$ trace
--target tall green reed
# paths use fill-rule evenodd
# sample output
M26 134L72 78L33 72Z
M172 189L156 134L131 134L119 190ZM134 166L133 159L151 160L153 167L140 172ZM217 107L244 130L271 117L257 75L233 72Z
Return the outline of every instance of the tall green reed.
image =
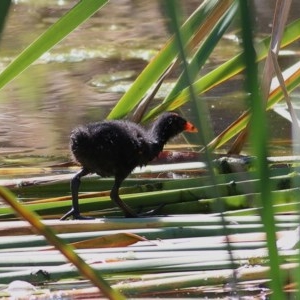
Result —
M257 158L256 168L259 180L258 183L261 188L261 193L262 205L261 216L267 236L267 244L270 261L270 269L271 287L273 292L272 297L275 299L284 299L282 281L280 269L279 257L276 244L276 233L272 201L270 179L270 174L267 160L268 128L266 116L266 107L261 94L259 82L257 61L253 41L253 31L252 20L253 12L250 5L250 1L239 0L240 11L240 15L242 34L242 43L244 50L243 58L245 63L245 91L247 95L247 100L251 113L249 131L249 140L254 154Z

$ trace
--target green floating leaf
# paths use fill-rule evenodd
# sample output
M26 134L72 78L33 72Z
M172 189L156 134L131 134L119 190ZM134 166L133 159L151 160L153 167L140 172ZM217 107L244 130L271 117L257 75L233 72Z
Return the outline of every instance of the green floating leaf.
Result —
M0 89L21 73L43 54L63 39L82 23L95 13L98 9L108 2L108 0L96 0L92 1L88 0L82 0L47 30L35 41L26 48L4 71L0 75Z

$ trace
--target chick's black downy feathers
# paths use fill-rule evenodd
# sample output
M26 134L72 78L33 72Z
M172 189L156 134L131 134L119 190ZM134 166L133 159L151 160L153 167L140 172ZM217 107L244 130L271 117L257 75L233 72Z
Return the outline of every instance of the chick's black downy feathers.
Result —
M81 171L77 173L71 181L72 203L72 209L60 219L64 220L70 216L76 219L81 219L85 217L80 216L78 200L78 193L80 182L80 178L90 173L96 173L102 177L115 176L115 181L111 191L110 197L123 211L126 217L137 217L137 214L120 199L119 194L119 188L124 179L132 172L135 167L147 165L152 160L162 151L164 146L170 139L183 131L196 132L197 130L192 124L173 112L163 113L153 124L149 131L137 124L129 121L114 120L92 123L82 126L77 127L72 131L70 139L70 148L75 160L82 166Z

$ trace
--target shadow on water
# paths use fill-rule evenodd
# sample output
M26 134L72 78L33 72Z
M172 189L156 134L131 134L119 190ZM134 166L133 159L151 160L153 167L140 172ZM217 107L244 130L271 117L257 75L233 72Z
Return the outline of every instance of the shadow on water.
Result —
M168 36L158 1L112 1L73 33L7 86L0 91L0 162L2 166L11 165L38 164L59 162L68 160L68 140L71 129L78 124L104 119L111 109L156 52L167 41ZM15 2L11 10L4 33L0 53L0 68L4 68L15 56L70 8L75 3L49 0ZM236 78L227 85L223 85L208 93L205 97L211 112L213 127L216 133L220 132L236 118L244 109L243 101L240 93L242 85L240 78ZM290 154L290 128L286 121L274 113L270 113L270 123L276 124L272 134L272 150L275 155ZM206 72L223 62L239 51L239 45L230 33L222 40L203 71ZM256 1L257 22L261 35L270 34L274 1ZM198 5L198 1L184 1L188 15ZM296 8L291 10L294 15L291 20L299 14L299 7L295 4ZM164 96L169 87L167 83L162 89L160 96ZM35 157L37 160L24 160L23 157ZM295 57L285 57L285 60L295 60ZM187 114L191 114L186 105ZM229 113L223 114L225 108Z

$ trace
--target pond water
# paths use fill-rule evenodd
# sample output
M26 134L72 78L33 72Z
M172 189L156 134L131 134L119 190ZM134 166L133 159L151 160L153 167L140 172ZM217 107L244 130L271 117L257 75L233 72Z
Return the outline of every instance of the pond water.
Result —
M0 91L0 167L15 166L43 166L70 161L68 145L70 132L76 125L104 119L117 102L150 60L164 44L169 37L159 0L112 0L89 20ZM15 0L11 8L0 46L0 71L4 69L24 48L54 23L78 1L69 0ZM215 134L220 133L245 110L242 94L242 77L237 77L205 94L202 100L206 101L211 115L212 124ZM288 155L292 153L290 123L272 111L268 114L271 128L270 155ZM203 71L203 75L240 51L234 25L210 57ZM260 37L270 34L275 0L264 1L256 0L255 5L257 25ZM289 52L281 55L280 62L284 68L299 60L299 41L288 48ZM200 4L196 0L182 1L187 16ZM294 0L289 22L299 17L300 5ZM185 114L193 120L195 116L187 104L184 108ZM300 102L299 90L293 93L292 98L295 104ZM169 85L165 85L159 95L162 99ZM248 298L251 292L248 285L245 290ZM207 295L214 297L215 291ZM262 299L267 297L261 292Z
M68 142L71 129L78 124L104 119L118 100L153 56L163 45L169 36L165 26L162 10L158 1L113 0L88 21L4 88L0 92L0 166L18 165L41 165L69 160ZM11 8L0 46L0 68L3 69L21 51L75 4L77 1L55 0L34 1L30 0L15 0ZM210 111L215 133L219 133L237 117L245 108L240 95L242 85L240 79L234 79L229 84L218 87L205 95ZM291 154L289 123L271 111L270 115L270 124L276 124L272 130L271 155ZM233 36L235 30L233 27L226 37L222 40L203 71L205 73L231 57L240 50ZM261 35L269 34L275 1L255 1L258 27ZM198 5L199 1L182 1L187 15ZM289 66L298 59L294 52L282 57L282 61ZM300 7L294 2L291 12L290 21L299 16ZM194 117L186 105L187 114L193 119ZM289 48L295 51L299 43ZM296 92L293 97L299 100Z

